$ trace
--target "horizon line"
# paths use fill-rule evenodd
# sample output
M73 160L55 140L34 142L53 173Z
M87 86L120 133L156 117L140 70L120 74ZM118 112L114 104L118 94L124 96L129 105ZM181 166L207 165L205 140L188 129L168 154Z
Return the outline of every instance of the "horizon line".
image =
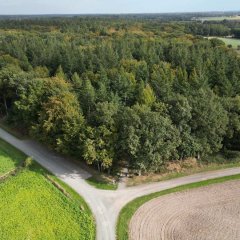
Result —
M161 14L184 14L197 13L195 14L202 13L240 13L240 10L221 10L223 11L213 10L214 11L208 10L210 11L186 11L162 12L141 12L117 13L31 13L33 14L25 13L13 14L9 13L3 14L0 13L0 16L44 16L69 15L73 16L90 15L143 15L150 14L148 15Z

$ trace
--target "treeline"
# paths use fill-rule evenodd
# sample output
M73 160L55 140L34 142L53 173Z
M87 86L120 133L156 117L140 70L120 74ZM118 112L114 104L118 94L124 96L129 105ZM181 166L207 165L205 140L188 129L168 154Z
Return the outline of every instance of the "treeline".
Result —
M185 26L174 22L151 25L147 20L133 21L127 24L117 19L113 19L104 25L94 18L89 18L82 25L79 19L68 19L71 24L65 26L65 31L59 31L58 25L62 25L66 20L37 20L29 30L18 28L0 30L0 110L2 116L7 116L9 122L28 130L30 134L60 152L72 155L103 171L109 171L126 162L131 168L142 171L159 171L166 162L184 159L188 157L196 157L200 159L204 156L216 153L224 149L239 150L240 135L240 60L236 53L215 39L209 40L185 34ZM42 32L47 21L49 21L48 31ZM36 30L38 24L40 31Z
M189 22L185 24L185 31L186 33L190 33L195 35L208 36L221 36L223 37L232 35L233 36L236 38L240 38L240 21L231 21L223 20L225 21L217 22L212 22L206 21L202 23L198 22Z

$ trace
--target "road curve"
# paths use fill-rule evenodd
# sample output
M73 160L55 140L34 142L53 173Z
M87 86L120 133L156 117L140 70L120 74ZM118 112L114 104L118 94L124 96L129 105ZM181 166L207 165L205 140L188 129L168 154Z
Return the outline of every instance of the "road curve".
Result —
M75 163L68 159L66 159L55 153L49 150L45 147L31 140L20 140L1 129L0 130L0 137L23 152L27 155L32 157L39 163L71 187L85 199L92 211L96 220L97 230L97 240L116 240L115 232L115 228L118 216L121 210L127 203L136 198L141 196L171 188L182 185L214 178L238 174L240 174L240 168L235 168L227 169L211 172L201 173L193 175L170 180L161 182L143 185L114 191L98 190L87 184L85 180L91 175L83 170Z

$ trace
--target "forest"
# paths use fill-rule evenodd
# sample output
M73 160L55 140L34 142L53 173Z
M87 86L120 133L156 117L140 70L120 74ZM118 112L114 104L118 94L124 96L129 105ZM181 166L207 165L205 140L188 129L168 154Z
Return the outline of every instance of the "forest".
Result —
M235 21L209 22L200 22L174 19L174 17L164 19L152 16L143 18L107 16L79 16L77 17L56 17L12 19L4 18L0 20L0 115L11 124L25 130L29 135L61 153L72 156L101 171L110 172L124 164L135 170L143 172L159 172L166 162L180 161L190 157L196 157L199 161L204 157L221 152L233 154L240 149L240 59L237 52L224 44L221 40L204 38L204 36L226 36L231 34L240 37L240 22Z

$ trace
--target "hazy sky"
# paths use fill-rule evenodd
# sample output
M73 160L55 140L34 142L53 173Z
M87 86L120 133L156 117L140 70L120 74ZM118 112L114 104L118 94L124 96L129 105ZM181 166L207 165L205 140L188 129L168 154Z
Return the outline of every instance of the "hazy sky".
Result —
M0 0L0 14L41 14L64 13L80 14L83 13L145 13L176 12L199 11L217 11L240 10L240 0Z

